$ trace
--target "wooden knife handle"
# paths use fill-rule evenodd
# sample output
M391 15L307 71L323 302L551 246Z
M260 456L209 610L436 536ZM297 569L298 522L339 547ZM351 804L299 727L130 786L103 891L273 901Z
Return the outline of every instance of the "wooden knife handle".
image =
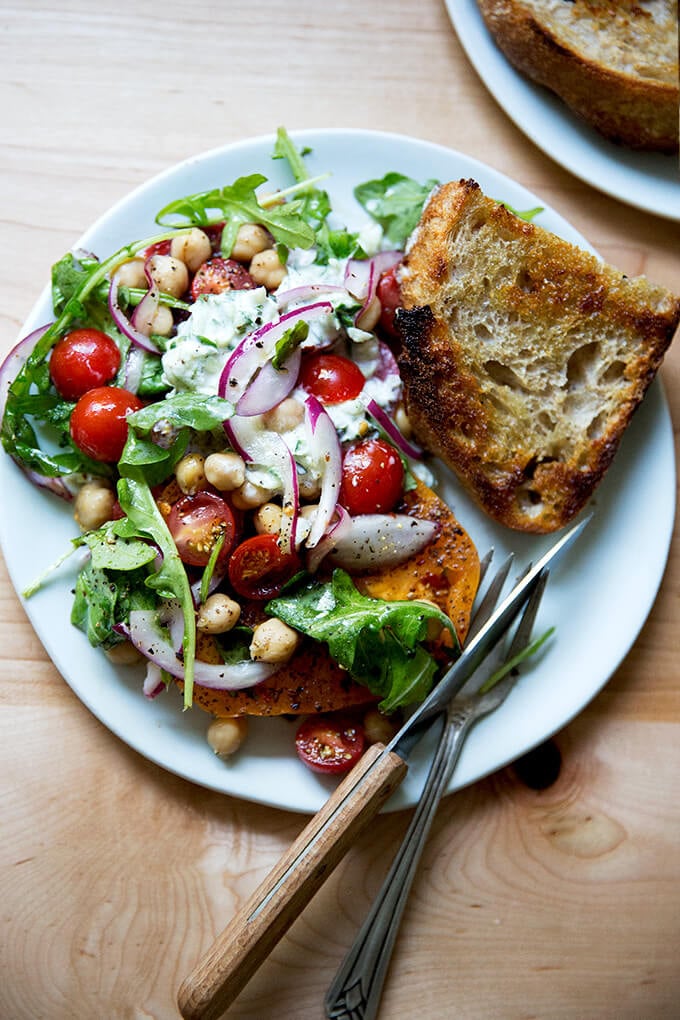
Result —
M380 744L372 746L343 781L220 935L181 986L178 995L179 1010L186 1020L215 1020L223 1014L351 846L359 833L374 816L405 776L407 767L403 759Z

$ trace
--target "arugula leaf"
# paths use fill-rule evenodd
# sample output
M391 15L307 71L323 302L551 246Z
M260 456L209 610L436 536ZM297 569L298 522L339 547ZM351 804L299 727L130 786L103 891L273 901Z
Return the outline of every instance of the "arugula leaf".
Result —
M110 648L123 640L114 629L116 625L127 620L131 611L135 609L154 609L157 601L146 585L146 570L117 570L100 568L91 560L81 569L76 582L75 597L71 613L71 622L85 633L92 645Z
M450 632L457 646L456 634L451 621L437 607L425 602L399 600L390 602L361 595L345 571L336 569L330 582L308 581L285 592L267 604L266 610L313 639L327 643L332 658L354 678L382 698L380 710L392 713L397 707L421 700L429 693L438 669L436 661L422 645L427 636L428 621L434 619Z
M531 222L537 215L544 211L544 207L535 207L531 209L521 211L516 209L506 202L499 202L503 206L519 218L527 222Z
M357 200L364 208L383 228L387 240L397 248L402 248L419 221L425 201L438 182L431 178L422 184L398 172L390 172L382 178L368 181L355 187L354 194Z
M128 416L128 438L119 462L119 471L124 474L128 468L142 469L146 480L152 486L165 480L185 453L191 437L191 429L199 432L222 431L223 422L232 416L234 408L230 402L216 396L208 396L196 393L183 392L154 403ZM167 438L162 444L153 440L152 433L159 428Z
M80 472L112 476L110 466L91 460L74 446L68 433L68 420L73 406L50 394L51 384L47 359L52 348L71 326L83 321L102 329L121 342L110 317L106 297L108 290L108 276L119 264L132 258L139 251L170 236L166 233L124 246L101 263L88 256L66 255L53 269L53 297L57 317L40 337L8 390L0 434L2 444L7 453L27 468L52 477ZM56 443L68 449L68 453L52 455L42 450L33 422L57 427Z
M145 585L156 592L160 598L177 601L181 608L184 621L183 654L184 674L184 706L190 708L193 698L193 681L196 650L196 636L194 604L187 574L171 535L142 473L133 467L126 467L126 475L118 481L118 498L122 509L127 516L113 523L111 527L114 534L127 539L140 538L154 542L163 557L160 567L146 577Z
M303 320L298 320L294 325L285 332L281 338L277 341L272 359L272 364L275 369L280 370L287 359L299 345L305 341L309 333L309 324Z
M221 243L222 253L227 257L231 254L240 225L249 222L260 223L268 229L276 241L288 247L310 248L314 242L314 232L301 215L301 206L297 200L266 208L260 203L254 190L268 179L258 173L238 178L232 185L194 194L169 203L156 215L156 222L163 226L180 226L193 225L204 226L225 220Z

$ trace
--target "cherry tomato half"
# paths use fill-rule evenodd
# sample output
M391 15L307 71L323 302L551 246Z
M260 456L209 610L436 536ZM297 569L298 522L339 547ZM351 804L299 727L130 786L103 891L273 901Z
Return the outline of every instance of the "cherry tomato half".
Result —
M378 282L376 293L381 303L380 327L391 337L399 337L399 333L394 321L396 309L402 306L399 281L396 274L400 266L397 264L382 274Z
M303 359L300 375L300 385L316 397L322 404L336 404L356 398L363 388L365 380L363 374L357 365L349 359L339 355L322 353L307 356Z
M173 505L166 522L177 547L180 557L185 564L198 567L205 567L216 543L223 534L224 540L218 558L218 565L225 565L230 554L236 538L236 523L234 514L228 503L217 495L204 490L195 494L182 497Z
M300 760L313 771L320 773L341 773L349 770L360 759L365 747L365 736L363 727L350 714L337 712L308 717L298 728L295 739L296 750Z
M232 259L225 259L220 256L214 256L202 264L197 271L192 282L191 289L192 298L196 300L200 294L215 294L230 290L252 289L256 287L255 282L243 265Z
M127 415L142 408L144 403L134 394L124 389L104 386L91 389L79 399L72 413L70 423L70 434L76 446L93 459L99 461L114 462L120 459L127 437Z
M399 501L403 493L404 471L402 462L395 448L385 440L380 438L361 440L349 448L344 456L339 501L351 515L371 513L389 513Z
M171 239L167 239L155 243L146 248L144 252L144 257L147 258L154 255L169 255L171 250Z
M49 364L50 375L59 394L67 400L77 400L92 388L103 386L115 376L120 364L120 350L111 337L96 329L84 328L72 331L59 340L52 351Z
M228 571L229 580L236 593L244 597L259 600L269 599L278 594L283 586L300 568L300 561L296 553L284 553L279 547L276 534L261 534L247 539L235 548L229 562Z

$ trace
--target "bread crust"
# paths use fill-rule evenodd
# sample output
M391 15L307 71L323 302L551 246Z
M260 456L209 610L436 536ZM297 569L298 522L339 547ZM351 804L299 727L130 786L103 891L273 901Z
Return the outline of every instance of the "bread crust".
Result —
M535 82L552 90L578 115L609 140L635 149L671 153L678 152L678 77L677 40L674 36L668 40L668 50L648 57L656 62L656 77L640 71L616 66L606 54L595 56L578 45L574 33L567 34L547 10L541 13L542 3L527 3L522 0L478 0L478 5L487 27L510 62ZM592 0L576 0L568 5L573 19L582 19L584 32L596 37L623 35L632 21L636 23L637 35L644 38L647 12L636 3L597 3Z
M547 533L566 525L583 508L607 470L633 414L654 377L680 320L680 299L640 278L630 279L575 246L522 219L483 194L475 181L467 180L444 185L430 198L405 260L401 283L404 308L396 314L403 341L399 361L409 419L419 440L452 468L485 512L504 525L527 532Z

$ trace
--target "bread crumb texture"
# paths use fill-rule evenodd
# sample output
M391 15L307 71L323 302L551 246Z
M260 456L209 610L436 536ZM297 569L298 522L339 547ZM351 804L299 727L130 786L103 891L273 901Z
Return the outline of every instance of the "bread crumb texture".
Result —
M678 0L478 0L478 5L487 26L501 50L520 71L559 95L569 107L608 139L634 148L672 152L678 150Z
M431 198L406 256L401 285L405 310L397 315L403 340L400 362L408 413L419 440L451 466L484 509L497 520L519 530L548 533L564 525L582 509L609 466L625 429L656 373L680 319L680 299L643 278L629 278L581 249L522 219L483 194L474 180L443 185Z

